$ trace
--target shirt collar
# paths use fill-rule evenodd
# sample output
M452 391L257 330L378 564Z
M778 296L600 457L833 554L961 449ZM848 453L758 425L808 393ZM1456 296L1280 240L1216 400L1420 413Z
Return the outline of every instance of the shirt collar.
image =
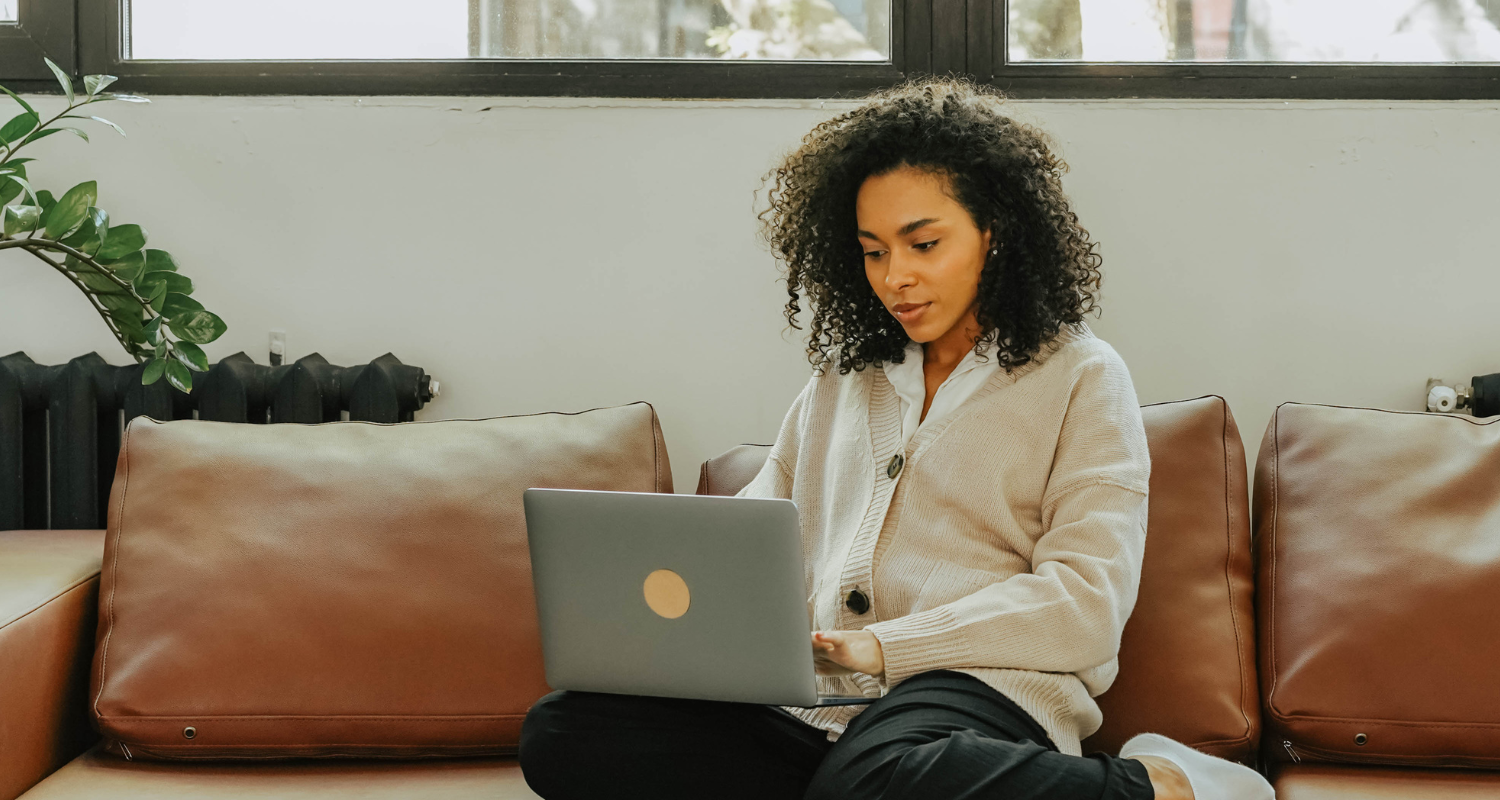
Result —
M905 359L900 365L884 361L882 365L888 373L892 370L903 371L908 371L914 368L920 372L925 356L924 345L909 339L904 349ZM952 371L950 377L959 375L981 365L979 358L971 347ZM993 362L994 344L987 349L986 357Z

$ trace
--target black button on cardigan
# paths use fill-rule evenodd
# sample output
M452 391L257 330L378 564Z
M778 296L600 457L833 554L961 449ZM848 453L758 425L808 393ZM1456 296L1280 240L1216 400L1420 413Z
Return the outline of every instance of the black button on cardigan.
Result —
M856 588L849 592L846 598L845 605L852 611L857 614L864 614L869 610L870 606L869 600L866 595Z

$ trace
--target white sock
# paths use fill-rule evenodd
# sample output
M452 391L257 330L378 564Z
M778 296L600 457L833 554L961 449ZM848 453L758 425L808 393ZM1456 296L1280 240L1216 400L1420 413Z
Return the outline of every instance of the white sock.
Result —
M1141 733L1126 741L1120 751L1120 758L1140 755L1157 756L1168 759L1178 766L1187 776L1196 800L1274 800L1274 790L1264 777L1249 767L1199 751L1162 735L1153 733Z

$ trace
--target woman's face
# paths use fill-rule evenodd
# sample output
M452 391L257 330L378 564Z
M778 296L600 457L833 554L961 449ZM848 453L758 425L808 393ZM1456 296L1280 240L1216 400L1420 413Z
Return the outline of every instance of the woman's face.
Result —
M965 208L947 193L947 177L904 165L891 172L865 179L856 196L856 215L867 277L876 294L914 342L951 342L958 353L971 348L980 331L976 318L979 279L990 243L990 233L979 229Z

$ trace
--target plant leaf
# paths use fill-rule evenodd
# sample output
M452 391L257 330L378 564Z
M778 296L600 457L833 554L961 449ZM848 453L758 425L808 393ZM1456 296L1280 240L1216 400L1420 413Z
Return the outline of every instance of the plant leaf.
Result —
M43 210L44 217L48 211L55 205L55 201L51 192L47 190L43 190L34 193L37 203Z
M110 229L110 233L107 241L98 254L99 261L108 262L120 259L143 248L147 240L148 234L141 226L133 224L118 225Z
M48 58L43 59L54 74L65 93L70 106L74 105L75 99L73 87L70 77L61 68Z
M149 385L154 383L161 378L165 371L167 363L164 359L158 357L148 362L142 374L142 385Z
M0 91L3 91L13 99L28 112L33 113L37 113L33 107L26 101L14 92L4 86L0 86Z
M82 253L91 253L97 250L100 244L100 240L95 229L93 228L91 220L86 220L79 230L62 242Z
M170 328L182 340L198 344L204 344L214 341L225 332L227 326L216 314L203 310L194 310L179 315L169 321Z
M86 119L96 121L106 125L113 129L121 135L126 137L126 133L122 127L115 123L102 117L86 115L66 115L62 118L69 119Z
M122 280L134 284L146 271L146 259L142 253L138 252L127 255L123 258L115 260L104 266Z
M160 313L169 319L173 319L186 312L190 311L203 310L202 304L189 296L174 292L169 292L163 302Z
M90 141L86 132L76 127L65 126L55 129L48 129L54 132L59 130L71 132L82 139L86 142Z
M97 253L106 237L108 230L108 220L107 213L101 209L89 207L86 212L85 218L78 230L63 239L62 243L89 255Z
M41 217L41 209L36 206L24 205L22 206L7 206L4 210L4 217L3 228L5 236L13 236L36 229Z
M111 295L119 295L129 297L127 292L107 276L101 274L87 264L75 262L69 266L82 284L99 296ZM139 303L132 298L131 302L139 308ZM112 307L106 304L107 309Z
M142 324L139 318L116 318L117 326L130 344L140 344L145 342L146 338Z
M53 207L44 213L43 222L46 238L59 240L73 231L82 223L89 207L94 206L97 198L97 185L95 181L87 181L74 186L59 199Z
M24 193L35 198L35 193L27 180L19 174L11 174L0 180L0 205L4 205Z
M208 360L205 353L199 346L187 341L179 341L174 344L173 349L174 356L192 371L206 372L209 368Z
M154 346L160 344L161 340L160 335L160 327L163 320L161 316L154 317L145 325L143 329L147 342Z
M167 251L156 249L148 249L144 251L148 271L160 271L177 272L178 268L173 258Z
M140 303L134 298L126 294L101 293L96 295L101 305L111 312L111 317L140 320L144 310ZM84 276L80 274L80 279Z
M150 103L150 99L136 95L129 94L101 93L94 98L95 101L119 101L135 103Z
M92 207L87 210L87 215L93 224L97 239L97 243L90 249L86 243L84 248L79 248L90 255L95 255L107 239L109 229L107 212L102 209Z
M61 240L63 244L79 249L82 244L89 241L90 237L95 237L96 229L90 209L86 209L83 221L76 230Z
M24 182L28 176L23 162L29 159L16 159L3 165L0 169L6 172L5 178L0 178L0 206L8 203L23 191L22 183L12 179L16 178Z
M174 359L166 363L166 376L169 383L176 388L185 393L191 392L192 376L188 369L179 361Z
M92 75L85 75L83 79L86 90L89 97L93 97L105 88L117 80L116 76L105 74L96 74Z
M42 205L40 195L45 194L50 198L50 194L44 191L40 193L35 192L32 186L27 180L16 175L7 176L7 186L14 185L17 194L23 192L31 197L35 200L36 204L42 207L44 215L48 206ZM9 198L0 199L0 204L6 203L16 195L12 194ZM7 188L4 192L0 192L0 198L6 192L11 191Z
M18 141L34 130L39 123L39 115L34 111L24 112L8 121L4 126L0 126L0 142L7 144Z
M172 292L188 296L194 290L191 280L184 276L177 273L165 271L155 271L145 273L133 283L143 296L148 296L154 299L159 291L164 295L168 292Z

